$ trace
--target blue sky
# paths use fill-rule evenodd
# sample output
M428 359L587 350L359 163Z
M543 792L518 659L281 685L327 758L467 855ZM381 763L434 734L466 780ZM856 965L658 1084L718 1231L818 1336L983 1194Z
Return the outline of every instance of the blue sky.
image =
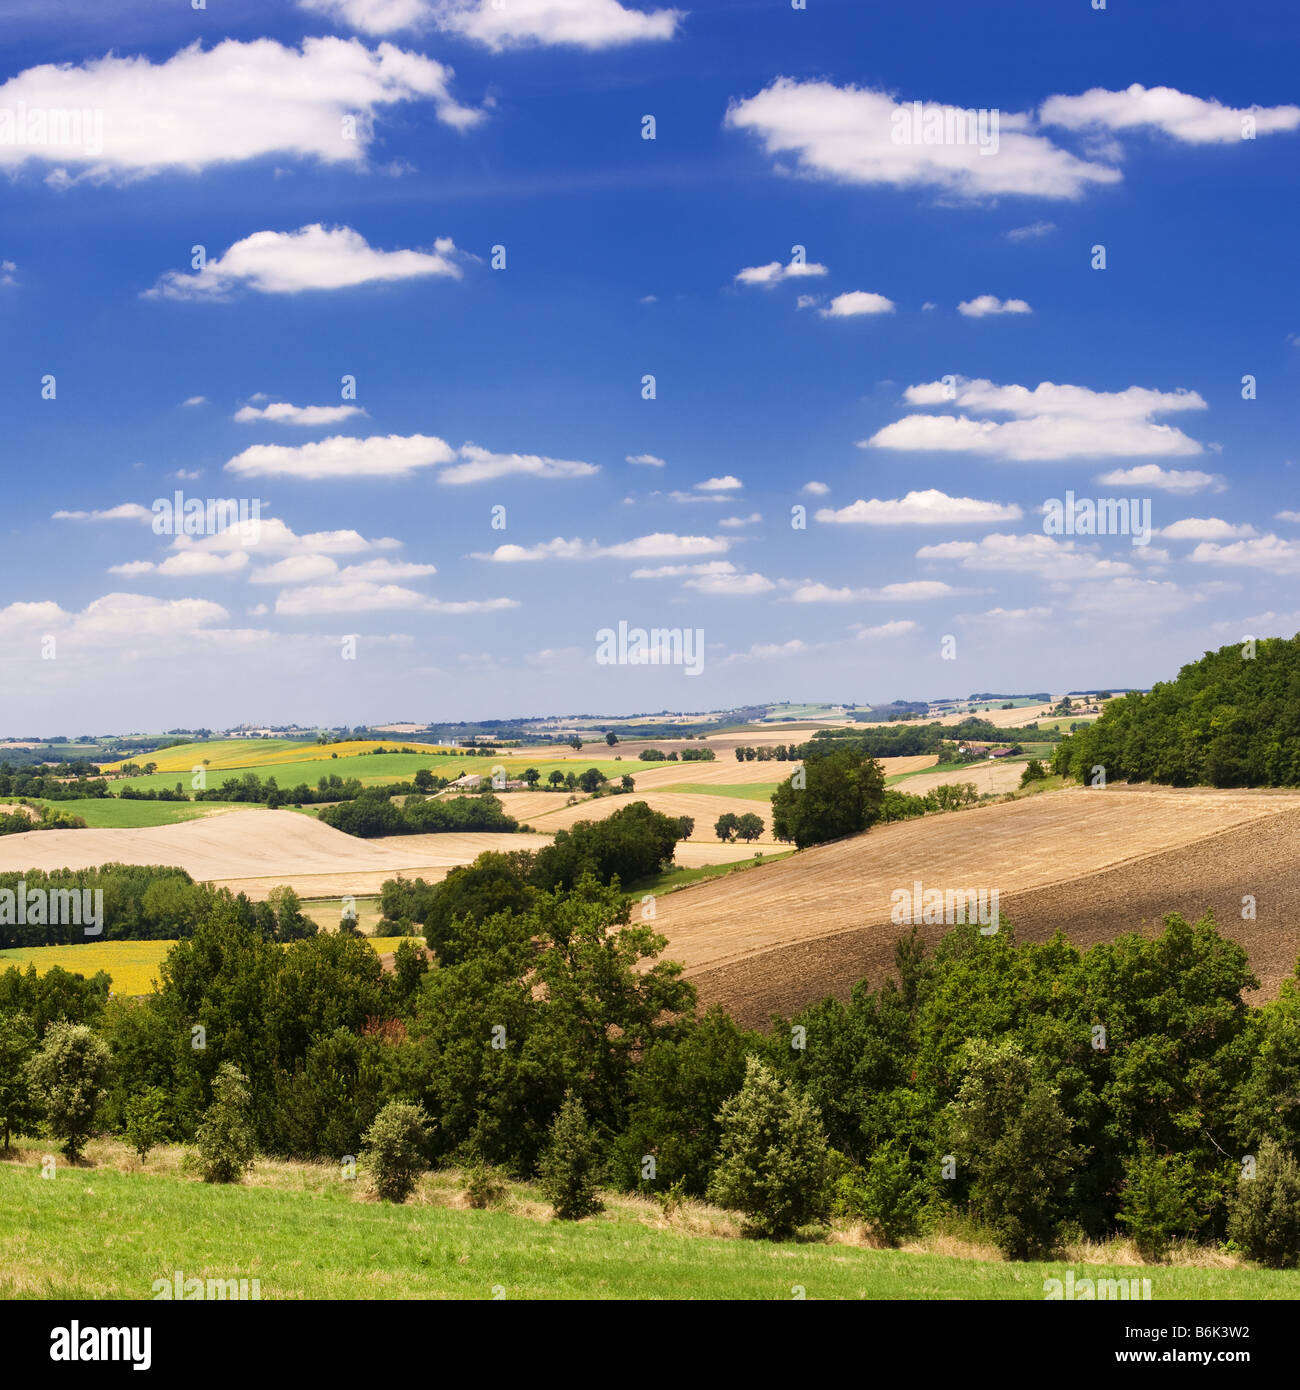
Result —
M1298 14L1284 3L878 7L819 0L668 7L590 0L323 0L300 6L213 0L206 9L69 0L59 8L8 0L0 77L0 363L5 387L6 567L0 602L0 688L6 733L715 708L765 700L853 700L1149 683L1224 642L1299 629L1300 511L1293 466L1300 325L1295 305ZM598 665L597 630L618 625L703 630L705 667ZM1045 535L1041 508L1066 494L1149 503L1152 537ZM258 535L155 535L150 509L175 492L262 504ZM899 141L911 102L925 115L996 112L997 143ZM90 113L52 145L29 123L52 109Z

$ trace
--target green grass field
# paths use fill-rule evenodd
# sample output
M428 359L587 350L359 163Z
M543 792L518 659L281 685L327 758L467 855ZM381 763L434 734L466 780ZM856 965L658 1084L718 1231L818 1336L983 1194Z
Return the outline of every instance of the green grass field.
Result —
M652 894L656 896L699 882L756 867L787 857L796 851L792 849L782 849L774 852L762 851L761 856L729 863L688 868L682 867L674 868L627 886L625 891L631 894Z
M961 782L961 773L969 773L983 764L981 762L951 762L936 764L910 772L893 775L885 779L885 786L892 786L918 776L939 773L943 774L952 773L954 782Z
M768 803L780 782L774 782L765 784L733 785L707 785L703 784L675 785L665 789L675 794L682 793L732 797Z
M191 820L210 814L221 806L214 803L182 803L122 800L115 797L106 797L44 802L55 810L84 818L88 828L134 828L153 827Z
M207 768L207 787L219 787L225 780L253 772L264 782L271 776L285 791L303 782L314 788L322 776L336 775L342 778L357 778L365 785L410 780L416 771L425 768L440 776L454 778L462 773L490 776L492 767L502 765L511 779L519 777L529 766L537 769L544 780L553 771L580 773L593 766L609 777L617 779L625 773L636 774L662 764L585 755L585 751L565 760L538 760L518 756L486 758L436 754L359 754L331 759L328 749L321 749L325 756L290 762ZM112 792L127 784L141 790L174 787L179 780L187 794L191 791L189 770L184 773L160 772L109 783Z
M0 1297L11 1299L151 1299L155 1280L171 1281L178 1270L187 1278L259 1279L262 1300L311 1299L808 1299L1043 1299L1043 1282L1073 1268L1077 1278L1150 1278L1152 1300L1225 1298L1294 1299L1300 1295L1300 1274L1243 1268L1006 1262L944 1254L869 1249L821 1238L775 1243L736 1238L730 1214L689 1202L669 1223L650 1200L609 1195L604 1213L575 1224L555 1221L533 1187L512 1183L507 1209L471 1210L463 1206L458 1175L446 1171L425 1175L412 1201L397 1207L370 1198L364 1172L347 1182L333 1166L260 1162L244 1185L213 1186L179 1175L177 1149L154 1151L142 1170L119 1143L92 1141L83 1167L58 1166L53 1181L39 1176L47 1140L15 1150L13 1160L0 1163Z

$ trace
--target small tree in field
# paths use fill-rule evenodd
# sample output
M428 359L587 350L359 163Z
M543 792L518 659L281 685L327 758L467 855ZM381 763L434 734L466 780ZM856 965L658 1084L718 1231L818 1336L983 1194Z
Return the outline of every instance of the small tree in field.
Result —
M683 816L678 818L678 822L681 839L689 839L694 830L695 824L694 818L689 816Z
M1045 779L1048 775L1039 759L1031 758L1024 767L1020 780L1019 787L1023 788L1035 781Z
M1241 1177L1228 1203L1228 1237L1243 1247L1251 1258L1272 1268L1290 1268L1300 1262L1300 1166L1270 1138L1260 1143L1253 1178Z
M148 1153L166 1137L167 1127L167 1097L159 1087L151 1087L130 1097L125 1104L125 1134L128 1143L143 1163L147 1157Z
M38 1101L42 1103L51 1134L61 1140L65 1155L73 1162L77 1161L90 1135L94 1114L104 1085L109 1063L109 1051L104 1042L87 1025L57 1022L47 1029L42 1047L28 1063L28 1077Z
M746 1078L740 1091L723 1105L717 1118L723 1129L718 1158L709 1190L710 1200L743 1212L749 1232L772 1239L787 1235L800 1226L825 1219L829 1205L827 1143L818 1108L793 1087L783 1083L771 1069L752 1055L746 1062Z
M737 832L739 824L739 818L735 813L727 812L718 817L714 825L715 833L720 841L729 842Z
M212 1101L196 1134L199 1170L205 1182L229 1183L239 1181L252 1166L255 1153L255 1139L251 1116L251 1103L247 1077L230 1062L220 1065L212 1087Z
M553 1205L556 1218L564 1220L578 1220L602 1210L603 1205L597 1194L599 1152L596 1134L590 1125L582 1102L570 1092L566 1092L565 1098L551 1126L549 1142L540 1162L539 1172L542 1188Z
M428 1139L429 1118L422 1106L392 1100L381 1109L364 1137L364 1153L375 1174L376 1189L383 1200L400 1203L413 1191L420 1172L426 1167L422 1151Z
M750 812L742 814L738 817L735 829L738 838L747 842L752 842L761 836L764 830L764 824L762 819L758 814Z

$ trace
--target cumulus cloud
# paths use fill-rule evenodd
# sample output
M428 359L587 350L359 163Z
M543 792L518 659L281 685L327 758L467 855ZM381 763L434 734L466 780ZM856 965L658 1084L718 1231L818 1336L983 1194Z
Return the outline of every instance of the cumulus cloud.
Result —
M1029 304L1023 299L1013 299L1001 300L992 294L985 294L968 301L960 302L957 307L962 316L978 318L994 315L1019 314L1031 314L1032 310Z
M237 573L249 567L249 558L246 552L237 550L222 553L200 547L189 536L178 536L175 541L176 551L159 563L141 561L110 567L112 573L135 575L154 573L162 576L187 578L226 575Z
M1124 577L1117 577L1098 584L1085 584L1074 587L1069 596L1068 607L1075 611L1088 614L1102 613L1139 622L1147 621L1154 617L1179 611L1198 601L1198 597L1184 592L1173 582Z
M1279 574L1300 574L1300 542L1283 539L1270 533L1256 538L1239 540L1226 544L1204 541L1196 546L1189 558L1194 562L1220 566L1238 566L1262 569Z
M1056 224L1049 221L1040 221L1010 229L1005 234L1006 238L1013 242L1018 242L1040 238L1047 235L1056 230Z
M186 399L181 403L183 407L196 407L207 403L207 396L199 395L194 395Z
M902 636L919 629L919 624L911 620L896 620L873 626L855 625L854 629L857 638L870 640Z
M1136 83L1121 91L1094 88L1078 96L1053 96L1043 103L1039 113L1042 123L1077 130L1125 131L1140 128L1153 129L1182 142L1196 144L1241 142L1247 118L1259 135L1300 129L1300 106L1232 108L1215 100L1196 97L1169 87L1148 88Z
M825 523L881 525L946 524L989 524L1020 519L1023 514L1019 506L950 496L937 489L910 492L902 499L864 501L860 499L841 509L821 508L815 514L815 520Z
M80 612L66 611L52 601L12 604L0 610L0 635L10 636L33 631L51 631L65 641L64 651L78 646L107 645L121 652L123 642L153 643L160 639L181 640L228 617L227 609L212 601L188 598L166 600L137 594L113 592L92 601ZM202 640L209 640L211 633L205 633Z
M49 181L62 186L81 179L136 179L174 168L198 172L208 167L284 155L363 168L374 137L375 117L386 108L409 102L432 102L441 121L461 130L482 120L482 113L459 104L450 94L451 70L430 58L383 43L372 51L357 39L307 38L298 50L265 38L244 42L226 40L205 51L200 40L158 64L143 55L108 55L78 64L45 64L24 70L0 85L0 109L13 121L15 112L60 111L95 112L101 119L57 142L36 143L30 139L0 138L0 168L15 168L30 160L57 166ZM345 138L343 121L350 116L355 124L354 138Z
M363 438L340 436L298 445L253 445L225 463L225 470L243 477L286 477L310 480L349 478L405 477L419 469L449 462L456 457L456 451L441 438L420 435L408 436L388 435Z
M905 402L919 406L951 405L981 415L1012 415L1010 422L973 418L968 414L909 415L882 428L859 446L899 450L967 453L1019 461L1057 460L1085 456L1181 455L1202 453L1202 445L1173 426L1153 423L1156 415L1207 408L1198 392L1181 389L1169 393L1132 386L1121 392L1097 392L1083 387L1045 382L1034 388L958 378L952 385L939 381L911 386L904 393Z
M734 277L736 282L746 285L773 286L785 280L824 276L829 273L826 266L815 262L795 261L784 263L774 261L761 266L743 268Z
M733 516L722 519L718 523L721 528L737 529L761 522L762 514L756 511L746 516Z
M1165 469L1156 464L1145 464L1126 469L1111 470L1098 476L1095 481L1106 486L1155 489L1176 494L1190 494L1209 488L1219 492L1225 490L1226 484L1222 477L1195 470Z
M728 475L710 478L700 482L695 485L696 490L703 492L717 492L734 491L743 487L743 483L733 475Z
M789 157L796 173L845 183L937 189L949 194L973 198L1015 194L1076 200L1092 186L1114 184L1122 178L1118 169L1079 159L1034 130L1031 115L1000 112L997 151L986 155L976 139L927 144L920 138L907 142L894 137L915 109L883 91L781 77L753 97L731 104L725 125L752 134L772 158ZM963 109L925 102L922 119L945 125L965 121Z
M674 35L683 13L670 9L643 10L611 0L508 0L508 4L494 4L492 0L298 0L301 6L362 32L374 35L435 27L484 45L493 51L529 45L566 45L595 50L636 42L670 40Z
M891 313L895 312L895 304L887 298L876 293L861 291L854 291L841 294L833 298L828 306L818 311L824 317L851 317Z
M818 582L807 582L794 586L788 597L792 603L842 603L862 601L924 601L956 595L962 591L940 581L906 581L886 585L881 588L866 588L834 587Z
M301 407L285 402L274 402L260 408L248 404L236 412L233 418L236 422L249 423L260 421L309 427L334 424L366 412L356 405L315 406Z
M433 251L409 250L385 251L371 247L362 235L349 227L326 227L317 222L292 232L260 231L238 241L195 273L167 272L144 297L182 300L225 299L237 289L251 289L262 293L295 294L312 290L339 290L374 283L388 283L431 276L461 277L455 245L449 237L436 239Z
M729 549L731 541L724 537L683 536L673 533L653 533L625 542L605 546L595 541L558 538L526 547L513 544L504 544L489 552L475 552L471 558L498 563L513 563L552 559L589 559L606 557L635 559L671 558L723 553Z
M1254 537L1258 534L1255 528L1248 523L1234 524L1218 518L1187 518L1170 524L1157 532L1162 538L1180 540L1219 540Z
M395 584L385 584L363 579L341 579L337 583L304 586L280 593L274 606L277 614L289 616L312 616L380 611L409 611L454 614L480 613L518 607L518 601L507 598L460 601L441 600Z
M665 565L648 568L640 568L632 571L630 577L634 579L645 579L692 576L709 576L733 574L737 572L736 566L728 561L713 561L691 564Z
M1019 535L996 533L977 541L951 541L922 547L915 553L919 560L952 560L969 570L1004 570L1038 575L1046 579L1059 580L1098 577L1104 578L1132 574L1132 566L1125 562L1103 559L1094 550L1086 549L1073 541L1064 541L1042 534Z
M150 509L135 503L123 503L108 509L96 510L57 510L52 515L52 519L102 521L111 520L152 521L153 515Z
M733 572L729 573L711 573L691 577L685 581L685 587L713 596L744 597L766 592L776 587L773 581L758 573Z
M626 456L626 462L630 464L643 465L657 467L665 467L665 460L654 455L646 453L647 454L631 455Z
M591 476L599 471L598 466L579 461L559 460L542 456L518 454L497 454L468 442L459 449L458 456L461 461L439 473L439 483L459 485L468 484L515 475L522 475L549 480Z
M801 492L811 495L820 496L828 494L830 490L828 485L823 482L815 480L811 480L802 487Z

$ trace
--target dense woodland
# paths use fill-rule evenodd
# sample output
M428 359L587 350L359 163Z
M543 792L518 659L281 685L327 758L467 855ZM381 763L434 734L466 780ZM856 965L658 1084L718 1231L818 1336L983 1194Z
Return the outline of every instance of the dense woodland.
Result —
M1108 703L1098 721L1073 733L1054 751L1053 771L1094 783L1100 767L1107 781L1142 781L1178 786L1203 785L1225 787L1300 785L1300 635L1289 639L1273 638L1227 646L1183 667L1174 681L1158 683L1147 693L1133 692Z

